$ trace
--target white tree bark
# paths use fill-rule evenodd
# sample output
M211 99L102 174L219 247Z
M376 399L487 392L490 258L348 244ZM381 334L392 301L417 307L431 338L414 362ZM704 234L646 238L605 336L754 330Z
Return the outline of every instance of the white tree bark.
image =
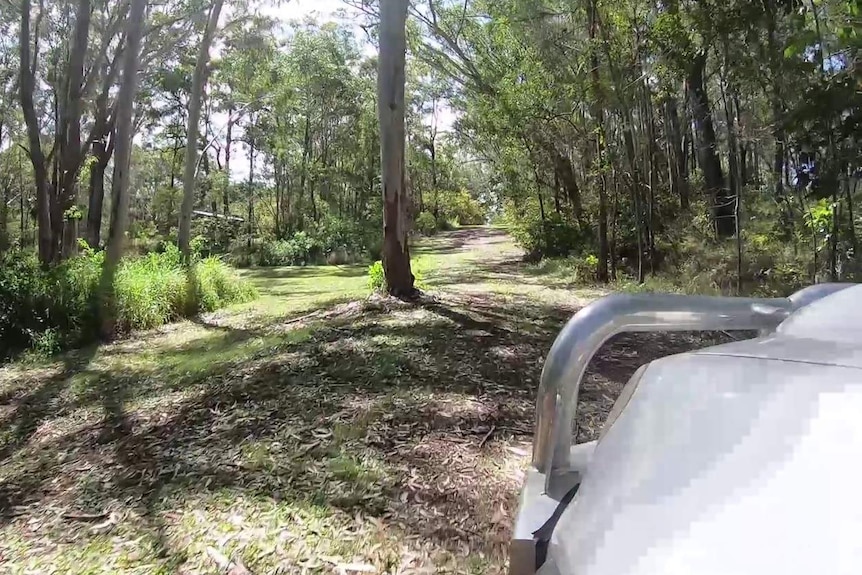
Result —
M219 17L223 6L223 0L215 0L211 7L209 16L199 48L197 59L193 73L189 107L186 150L183 179L183 198L180 215L178 238L178 245L186 262L190 259L190 248L191 216L194 204L194 190L197 161L197 144L202 101L207 82L209 59L209 52L218 24Z
M407 214L408 202L405 173L405 110L406 20L409 0L380 0L380 30L378 72L378 115L380 130L382 182L384 205L384 225L383 264L388 293L397 297L410 297L415 291L407 238Z
M126 25L126 47L123 57L123 74L119 90L117 102L116 137L113 180L112 185L112 207L108 240L103 268L101 286L102 304L102 336L109 337L113 334L115 321L113 280L122 254L125 233L128 226L130 197L129 192L129 173L134 131L134 105L138 87L138 72L141 40L147 0L132 0L131 6Z

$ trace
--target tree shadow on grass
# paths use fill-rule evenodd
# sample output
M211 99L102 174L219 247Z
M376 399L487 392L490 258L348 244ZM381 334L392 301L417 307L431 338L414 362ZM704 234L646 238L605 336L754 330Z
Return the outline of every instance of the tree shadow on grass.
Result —
M39 371L37 376L30 381L20 381L0 396L0 405L5 407L5 416L0 424L3 430L0 446L0 461L4 460L30 440L37 431L41 424L58 415L58 404L69 377L86 369L96 351L96 346L91 346L78 351L65 354L60 362L51 368ZM2 510L2 498L0 498L0 510ZM23 387L31 383L31 388Z
M403 541L423 541L436 551L458 554L464 545L491 558L492 571L501 569L518 485L513 471L524 461L505 447L529 442L541 362L572 310L522 301L451 297L420 306L343 305L344 311L261 330L235 329L200 319L205 335L169 349L155 351L156 365L114 365L100 372L90 394L72 406L49 401L59 395L70 374L45 382L49 390L27 403L32 420L2 454L3 509L27 506L25 515L0 518L0 526L12 529L54 505L93 513L115 508L128 514L116 529L119 540L128 541L145 534L154 562L176 566L191 558L183 541L211 542L213 525L189 528L181 521L185 506L228 494L227 508L263 500L276 507L306 502L332 517L364 515L386 522ZM640 335L619 337L598 357L580 401L584 414L607 413L602 397L614 395L638 365L656 356L686 348L688 343L671 337L643 340ZM51 417L94 406L100 415L43 441L31 442L33 430ZM45 529L40 536L55 539L69 536L70 524L61 522ZM274 569L273 559L248 557L246 563L263 571ZM83 543L95 537L83 526L74 535ZM203 507L201 514L215 517L217 510ZM624 360L610 361L615 352L623 354ZM69 371L85 367L70 361ZM47 397L46 408L35 400Z

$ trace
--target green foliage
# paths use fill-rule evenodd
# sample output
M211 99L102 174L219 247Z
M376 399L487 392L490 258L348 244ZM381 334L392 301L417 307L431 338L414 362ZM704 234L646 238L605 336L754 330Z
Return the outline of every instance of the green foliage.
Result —
M55 328L49 328L43 332L36 334L33 342L31 351L33 356L38 357L48 357L61 351L63 347L63 341L60 332Z
M222 254L228 252L231 244L239 235L240 228L237 222L230 221L223 218L200 218L193 221L192 231L193 235L193 241L198 241L198 253L204 257L217 254Z
M438 219L448 222L452 222L461 225L480 225L485 223L485 213L480 203L465 190L462 189L457 191L445 191L439 193L439 210Z
M60 345L75 344L86 334L95 331L94 319L93 296L96 292L101 271L102 254L86 254L81 257L72 259L48 271L44 271L33 254L21 252L10 252L0 259L0 358L38 343L44 349L49 341L56 341ZM43 337L48 330L53 330L51 334Z
M427 211L420 213L415 222L415 230L421 234L426 236L435 234L437 231L437 223L433 215Z
M547 258L533 264L529 267L530 273L535 275L548 276L566 283L576 285L591 284L595 282L598 259L595 255L589 254L583 257L577 256L572 256L564 258Z
M366 225L337 218L326 218L308 231L298 231L288 238L255 240L249 249L247 237L239 237L234 241L229 258L234 265L244 267L257 265L266 267L321 264L326 263L336 265L379 259L382 239L379 227Z
M262 242L259 247L257 264L261 266L278 266L305 265L313 263L313 257L321 252L317 242L304 232L297 232L293 237L287 240L275 240Z
M315 247L319 254L327 258L332 254L338 252L346 254L346 261L339 263L347 263L364 259L370 248L381 235L380 228L376 223L372 225L364 225L358 222L347 219L332 217L328 217L318 224L311 233L314 241Z
M538 218L514 221L511 226L511 231L517 243L526 251L528 259L535 261L545 257L564 257L572 254L576 254L592 248L592 240L589 235L582 232L577 224L566 219L557 213L548 215L545 219Z
M83 219L83 212L79 206L75 205L71 207L64 211L64 220L68 221L72 221L79 220Z
M0 347L0 355L7 356L11 351L32 345L35 335L48 329L49 313L47 295L47 279L40 269L38 262L32 254L13 252L5 256L0 267Z
M87 248L81 254L47 271L42 269L32 254L21 252L7 253L0 262L0 358L28 348L38 352L52 352L95 339L98 329L98 298L104 253ZM189 271L180 264L180 252L172 244L163 253L151 253L144 257L123 259L117 271L114 282L118 332L151 328L184 317L252 299L256 295L251 285L238 277L232 269L216 258L208 258L196 263Z
M368 287L373 292L382 292L385 288L385 278L384 269L381 261L378 260L369 266L368 271Z

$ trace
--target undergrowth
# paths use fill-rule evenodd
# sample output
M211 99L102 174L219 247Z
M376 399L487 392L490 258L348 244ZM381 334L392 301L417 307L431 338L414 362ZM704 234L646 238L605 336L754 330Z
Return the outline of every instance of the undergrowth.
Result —
M80 255L48 270L42 270L34 254L19 252L8 253L0 259L0 360L27 349L42 356L95 340L98 333L98 299L104 253L87 249ZM179 251L171 245L163 253L150 253L146 257L124 259L117 270L114 282L116 306L116 328L118 333L151 328L185 317L253 299L257 295L252 285L238 277L232 268L215 257L197 261L189 268L182 267Z

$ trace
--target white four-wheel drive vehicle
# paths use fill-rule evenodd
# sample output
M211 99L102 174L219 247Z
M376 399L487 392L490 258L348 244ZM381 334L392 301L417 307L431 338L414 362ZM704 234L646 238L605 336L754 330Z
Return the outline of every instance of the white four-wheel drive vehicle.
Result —
M539 392L532 464L524 484L510 552L511 575L794 575L862 573L862 285L820 283L783 300L662 295L611 295L580 310L558 336L546 360ZM755 330L760 337L667 357L642 366L625 386L597 441L572 445L572 430L580 381L591 356L609 337L622 331Z

